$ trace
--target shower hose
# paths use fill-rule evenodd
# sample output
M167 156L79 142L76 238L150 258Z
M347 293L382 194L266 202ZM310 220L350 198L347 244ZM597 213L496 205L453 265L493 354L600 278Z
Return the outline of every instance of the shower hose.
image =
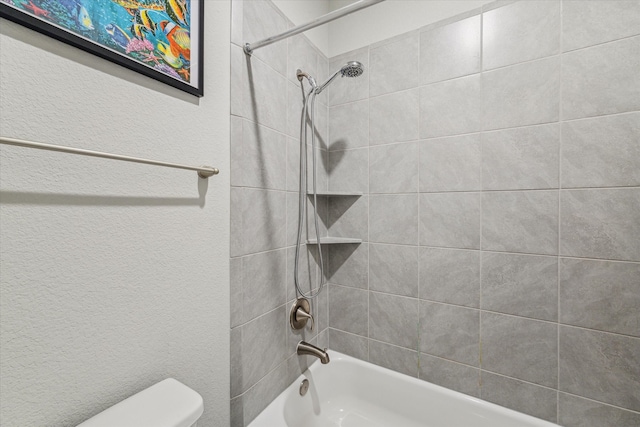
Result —
M313 299L319 295L324 285L324 267L318 222L317 203L317 162L315 130L315 107L316 89L314 86L305 97L304 85L302 79L300 82L302 91L303 101L303 107L301 120L300 143L300 176L298 222L297 238L295 250L294 273L294 281L296 289L299 295L308 299ZM320 268L320 281L316 292L311 281L308 294L303 291L299 278L301 242L304 223L306 217L307 209L306 196L307 198L307 147L308 135L306 123L307 110L310 103L310 119L311 135L312 157L312 179L314 224Z

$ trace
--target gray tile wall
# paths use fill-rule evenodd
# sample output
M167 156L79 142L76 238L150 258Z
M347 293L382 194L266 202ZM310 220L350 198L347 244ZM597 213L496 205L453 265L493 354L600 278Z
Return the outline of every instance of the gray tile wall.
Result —
M297 36L256 51L250 59L242 51L243 42L256 41L287 29L293 25L270 1L232 1L231 164L231 389L231 426L246 426L313 361L295 354L296 343L303 339L320 346L328 346L328 293L324 292L313 302L312 309L316 317L315 331L292 331L288 323L289 308L296 296L293 279L298 211L299 160L300 152L299 141L302 97L295 71L300 67L321 82L328 73L329 60L303 36ZM329 106L325 95L317 102L316 121L319 189L327 189ZM317 251L303 246L300 265L300 275L303 285L316 287L319 277ZM348 144L368 144L368 121L362 124L362 132L348 135ZM327 200L320 200L318 207L326 220ZM326 226L323 221L320 225L322 235L326 235ZM352 283L352 278L345 276L345 281ZM363 318L366 326L366 312Z
M364 191L363 198L329 199L327 226L330 235L364 238L364 244L329 249L329 348L565 426L640 426L640 0L542 1L498 2L459 17L330 59L332 69L351 59L365 64L365 74L357 79L339 79L329 88L328 183L331 190Z

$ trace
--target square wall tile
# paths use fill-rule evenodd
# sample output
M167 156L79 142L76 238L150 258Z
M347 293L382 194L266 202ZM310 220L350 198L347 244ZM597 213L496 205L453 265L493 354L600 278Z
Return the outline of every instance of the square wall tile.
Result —
M420 329L419 348L420 352L473 366L479 367L479 310L444 304L420 301Z
M419 136L419 88L409 90L381 96L370 99L369 107L370 111L368 128L369 130L369 145L375 145L389 143L417 140Z
M553 389L538 386L514 379L509 378L482 371L481 376L482 383L481 392L482 399L523 413L555 423L557 419L557 391Z
M563 55L562 70L562 114L564 120L627 112L640 109L640 48L640 35L630 38L573 52Z
M313 245L306 245L302 244L300 250L298 264L298 285L305 293L315 291L319 285L319 273L318 269L319 263L317 248ZM287 251L287 271L285 280L287 284L287 292L286 301L292 301L298 296L295 284L295 247L290 247L286 249ZM325 265L328 263L325 259Z
M242 44L247 42L251 43L271 36L286 31L289 27L288 23L271 2L255 1L243 1L240 9L243 15L243 22L242 27L243 37ZM258 58L266 63L273 69L284 76L287 70L287 43L275 43L254 51L252 55L254 58Z
M233 414L232 426L246 426L252 421L282 392L288 385L288 364L286 361L280 364L252 387L244 394L231 401ZM238 412L242 412L241 416ZM237 410L236 408L241 405Z
M558 315L558 262L556 257L482 252L482 309L486 310L549 321L557 321Z
M365 147L369 145L369 100L363 100L355 102L340 105L329 108L329 144L328 149L332 151Z
M554 323L544 322L512 316L483 312L481 325L482 347L482 369L522 380L549 387L557 386L558 370L558 326Z
M298 85L288 80L286 87L287 86L287 133L290 137L295 139L299 142L300 140L303 101L299 83ZM309 118L310 116L307 112L307 119L306 121L307 129L310 130L310 122Z
M358 238L364 241L368 241L369 231L368 217L369 213L369 197L365 195L358 197L335 197L329 198L328 225L328 235L332 237L341 237Z
M364 289L368 289L368 267L369 263L368 248L368 244L364 243L360 244L354 244L332 245L327 246L328 252L328 259L325 259L325 264L329 267L325 270L328 282L344 286Z
M231 106L231 114L237 116L243 116L243 89L246 79L246 62L244 51L238 46L232 45L230 58L231 60L231 84L230 88ZM234 8L236 3L241 3L238 1L234 1Z
M420 352L419 378L428 382L475 397L480 397L480 369L426 354Z
M622 409L586 399L563 393L559 393L559 417L558 421L562 426L571 427L587 427L618 426L631 427L640 425L640 413L627 411Z
M391 344L414 350L417 350L418 342L418 324L419 320L418 313L418 300L414 298L410 298L373 292L369 292L369 338Z
M246 322L270 311L286 303L286 248L247 256L242 258L242 292L243 322Z
M419 250L418 246L385 245L379 244L369 244L369 286L370 290L411 297L418 297L418 290Z
M425 140L420 142L420 192L465 191L481 190L481 157L480 134L475 134Z
M562 21L563 43L564 52L593 45L640 34L640 3L636 0L592 0L587 2L580 0L563 0Z
M619 260L640 261L640 188L621 189L565 190L561 191L561 221L560 254L570 256Z
M484 190L496 190L539 189L558 188L559 176L559 165L560 128L559 124L551 124L536 126L482 133L482 177Z
M369 340L369 361L377 365L414 377L418 377L418 353L417 351L391 345L373 340Z
M420 51L420 42L419 33L412 31L408 36L393 40L380 46L372 47L370 51L370 96L375 96L415 87L417 87L419 82L419 55L415 54Z
M561 323L640 337L640 264L634 263L572 259L560 259L560 291Z
M346 53L330 59L329 66L329 74L325 77L320 77L317 84L321 84L335 72L340 70L347 62L356 61L362 63L365 71L362 75L356 78L336 78L332 83L325 91L328 91L329 101L329 106L333 106L349 102L365 99L369 98L369 81L370 77L369 58L369 48L365 47L351 52Z
M287 88L289 83L285 77L274 70L256 57L245 57L247 79L244 83L242 92L243 100L243 106L242 110L245 118L283 133L287 132ZM262 3L260 2L246 2L250 3Z
M318 75L318 81L320 80L324 81L323 79L329 78L329 60L323 53L319 52L318 57L317 69ZM329 88L317 96L318 101L324 105L329 105Z
M286 185L287 161L287 138L282 134L248 120L242 120L242 138L238 141L234 141L233 153L235 158L234 163L237 173L231 174L235 178L233 185L279 190L285 190Z
M548 1L527 1L517 2L483 13L483 68L486 70L541 58L558 54L560 50L560 0L552 0Z
M286 192L286 212L287 216L286 237L286 245L291 246L295 245L297 241L298 224L299 214L299 192ZM316 232L314 222L313 203L312 198L304 196L307 206L307 219L302 228L301 241L302 244L306 243L307 239L316 237ZM318 223L320 236L327 236L327 225L325 222L329 216L327 200L320 197L318 200Z
M480 193L426 193L420 195L420 245L470 249L480 249L480 216L481 202Z
M276 249L283 248L286 242L286 192L244 188L241 193L240 210L242 229L242 254L248 254Z
M286 138L287 147L286 185L286 190L292 192L298 192L300 187L300 141L290 137ZM239 175L244 171L238 170Z
M233 257L244 255L244 238L243 217L242 213L244 200L244 188L231 187L230 196L230 256Z
M285 305L241 326L231 330L231 396L235 397L249 389L274 368L285 360L286 337L285 332Z
M369 152L370 159L369 176L369 189L370 193L409 193L418 191L419 169L419 146L417 142L370 147Z
M477 74L469 76L420 87L420 137L424 139L429 138L470 133L478 131L482 128L482 109L481 74Z
M554 122L559 121L560 81L560 60L558 56L508 67L482 74L482 92L483 130L489 130Z
M580 187L640 186L640 112L633 113L566 122L562 123L562 188Z
M368 192L369 153L367 148L360 149L339 151L329 151L329 162L328 166L329 180L329 190L342 191Z
M381 243L391 243L413 245L418 245L418 195L370 195L369 222L370 226L369 235L370 242Z
M329 348L331 349L365 361L369 361L369 340L365 337L345 332L334 328L329 328Z
M231 0L231 43L241 47L243 43L243 22L244 18L243 13L243 0Z
M243 321L244 316L243 311L242 267L242 257L230 258L230 300L231 304L230 323L232 328L240 325Z
M420 34L420 72L422 84L432 83L481 72L481 22L480 15L478 15L449 24L425 31Z
M560 326L560 351L559 390L638 412L640 408L640 354L640 339L636 338L583 329L567 326Z
M304 35L300 34L286 39L288 51L287 60L287 69L285 77L299 86L299 82L297 78L297 70L299 69L311 75L316 81L324 77L318 74L317 66L318 64L318 53L310 41Z
M329 296L329 321L330 327L366 337L368 334L368 294L366 290L359 289L334 285L328 286Z
M482 250L500 251L555 255L558 251L558 191L520 191L518 192L485 192L482 196Z
M480 251L432 248L424 248L420 249L420 298L427 300L478 308L480 300Z

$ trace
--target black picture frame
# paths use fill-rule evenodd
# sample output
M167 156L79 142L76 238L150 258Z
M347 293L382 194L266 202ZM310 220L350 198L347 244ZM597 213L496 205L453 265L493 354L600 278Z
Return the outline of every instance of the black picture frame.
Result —
M191 33L191 40L197 40L197 47L195 51L197 58L196 64L197 76L196 81L187 83L155 69L125 55L91 40L80 36L60 27L0 1L0 17L4 18L97 56L179 89L193 95L200 97L204 96L203 85L204 61L204 0L190 0L197 5L197 15L195 21L192 14L192 24L197 23L197 34Z

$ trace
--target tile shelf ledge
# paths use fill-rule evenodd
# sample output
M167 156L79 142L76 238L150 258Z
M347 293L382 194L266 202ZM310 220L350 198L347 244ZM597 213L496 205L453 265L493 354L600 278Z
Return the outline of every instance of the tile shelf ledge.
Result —
M322 190L317 192L317 196L322 196L331 197L335 196L340 197L359 197L363 195L363 192L336 191L326 190ZM313 196L313 192L308 192L307 195L309 196Z
M331 237L320 237L320 244L358 244L362 243L362 239L353 238ZM308 239L307 242L308 245L317 245L317 239Z

